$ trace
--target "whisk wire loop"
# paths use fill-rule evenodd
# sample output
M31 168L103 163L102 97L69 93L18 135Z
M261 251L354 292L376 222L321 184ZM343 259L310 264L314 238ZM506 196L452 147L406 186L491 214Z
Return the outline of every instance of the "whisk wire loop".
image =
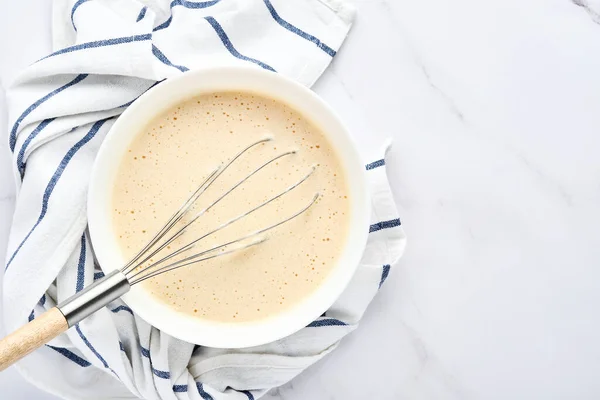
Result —
M292 215L265 228L260 229L230 241L171 262L165 265L166 262L196 247L204 239L220 231L254 212L279 199L306 181L315 172L316 166L312 167L309 173L293 184L249 210L238 215L156 261L151 260L157 255L185 233L187 229L203 215L253 176L276 161L284 157L295 154L295 150L288 151L273 157L256 168L238 181L215 200L196 214L173 234L169 233L193 207L202 194L237 160L245 153L256 145L272 140L270 137L255 142L244 148L226 163L212 171L202 183L173 215L159 231L121 270L132 285L165 272L228 254L260 244L266 240L261 235L295 218L306 211L317 201L319 194L315 195L308 205Z

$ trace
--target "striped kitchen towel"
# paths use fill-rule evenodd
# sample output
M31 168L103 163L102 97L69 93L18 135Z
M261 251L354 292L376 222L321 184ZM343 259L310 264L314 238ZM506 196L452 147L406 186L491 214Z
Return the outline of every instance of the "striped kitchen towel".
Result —
M175 0L55 0L53 15L53 52L28 66L8 91L9 135L18 194L5 265L4 296L6 327L11 331L103 276L95 265L92 246L86 234L86 195L91 166L101 142L119 114L140 95L160 81L198 67L216 63L244 63L281 73L310 87L336 55L352 23L354 9L342 0L223 0L201 1ZM366 307L385 280L392 265L402 254L405 239L387 181L383 151L365 162L374 201L369 241L360 266L346 291L326 314L292 336L260 347L238 350L205 348L177 340L148 325L119 299L18 363L19 371L36 385L63 398L78 399L118 398L171 399L257 399L271 388L283 384L335 348L339 341L356 327Z

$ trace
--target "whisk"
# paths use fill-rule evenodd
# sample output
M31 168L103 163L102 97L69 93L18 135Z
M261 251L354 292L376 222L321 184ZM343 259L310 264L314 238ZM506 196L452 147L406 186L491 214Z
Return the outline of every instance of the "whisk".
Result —
M307 180L316 171L314 166L298 181L254 207L230 219L166 255L161 256L161 252L184 234L191 225L253 176L271 164L282 158L295 154L295 150L287 151L273 157L251 171L200 211L195 211L193 206L200 197L232 164L255 146L273 140L265 137L247 146L228 161L212 171L209 175L145 246L128 262L121 269L113 271L76 294L62 302L0 341L0 371L6 368L111 302L129 291L132 286L145 280L170 271L255 246L267 240L265 233L297 217L308 210L318 199L320 193L315 193L309 203L294 213L274 223L224 243L212 246L207 249L196 250L203 240L275 201L293 190ZM179 224L184 217L193 214L187 222ZM158 256L162 257L154 262Z

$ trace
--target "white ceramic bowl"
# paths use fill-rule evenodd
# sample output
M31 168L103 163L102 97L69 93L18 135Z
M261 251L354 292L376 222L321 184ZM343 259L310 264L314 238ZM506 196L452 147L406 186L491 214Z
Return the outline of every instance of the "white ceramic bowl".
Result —
M296 332L317 318L330 307L346 287L354 273L366 245L370 212L370 200L367 194L364 165L347 130L331 108L310 90L278 74L253 67L231 67L227 66L188 72L159 84L136 100L116 121L102 144L93 169L88 202L89 228L96 256L103 270L109 272L121 268L126 261L121 254L112 226L111 201L114 183L120 161L132 140L151 119L184 100L205 93L230 90L255 92L280 101L287 104L301 113L321 129L337 151L348 180L351 204L350 229L346 245L336 265L321 285L302 301L283 312L256 322L240 323L223 323L207 321L175 311L153 297L141 287L135 286L122 298L144 320L170 335L186 341L207 346L225 348L236 348L253 346L271 342Z

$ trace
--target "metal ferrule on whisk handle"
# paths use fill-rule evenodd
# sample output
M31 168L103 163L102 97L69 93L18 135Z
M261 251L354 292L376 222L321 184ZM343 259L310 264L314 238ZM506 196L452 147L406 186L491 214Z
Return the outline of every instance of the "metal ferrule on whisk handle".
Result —
M131 285L123 272L117 270L110 273L56 306L65 317L69 327L71 327L92 314L112 301L118 298L130 290Z

